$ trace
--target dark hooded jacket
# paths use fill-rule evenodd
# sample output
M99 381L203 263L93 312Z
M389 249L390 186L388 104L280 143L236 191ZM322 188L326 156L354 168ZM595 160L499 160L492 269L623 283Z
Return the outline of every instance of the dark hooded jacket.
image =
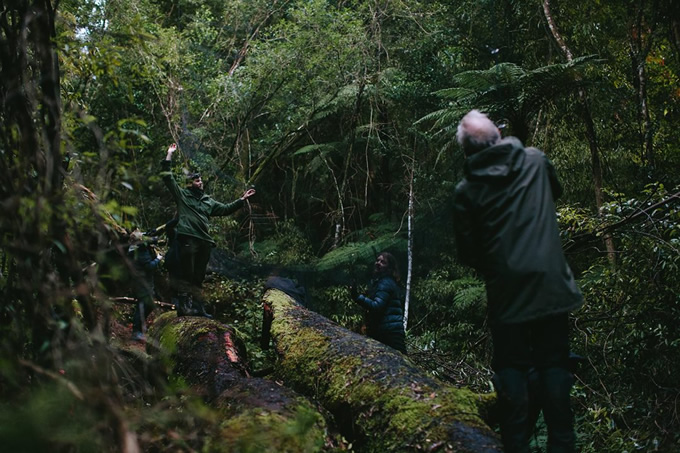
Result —
M403 320L402 291L396 281L390 275L382 275L372 280L367 296L359 295L356 302L368 311L367 326L367 335L402 352L406 352Z
M148 296L152 296L154 291L154 274L160 263L160 259L150 244L143 242L129 245L128 252L128 257L133 261L134 269L132 284L133 289L136 298L141 299Z
M209 233L209 217L216 216L225 216L233 213L244 205L244 201L239 199L231 203L226 204L216 201L201 190L189 188L180 188L170 171L171 161L162 160L163 180L176 202L179 220L175 228L176 234L194 237L215 244Z
M455 196L455 230L459 255L462 262L476 269L486 281L489 322L505 324L525 322L571 311L582 304L582 297L563 253L558 227L554 200L560 196L562 190L553 167L544 153L535 148L524 148L521 142L513 137L509 137L467 158L464 169L465 177L457 186Z

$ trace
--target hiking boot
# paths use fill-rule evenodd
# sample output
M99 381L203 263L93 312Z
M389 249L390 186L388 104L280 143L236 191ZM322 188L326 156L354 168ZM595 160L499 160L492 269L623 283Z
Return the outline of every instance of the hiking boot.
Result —
M145 335L141 332L133 332L131 339L136 342L145 342L146 340Z
M194 306L194 303L191 295L187 293L181 293L178 295L177 308L177 316L201 316L201 310Z
M213 318L213 316L207 313L203 302L201 299L196 298L194 301L194 307L196 311L196 316L200 316L205 317L211 319Z

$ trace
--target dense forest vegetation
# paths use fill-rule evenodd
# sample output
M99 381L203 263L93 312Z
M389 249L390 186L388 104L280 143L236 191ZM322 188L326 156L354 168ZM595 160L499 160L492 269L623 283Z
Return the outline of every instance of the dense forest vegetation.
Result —
M573 315L573 352L584 357L573 393L579 449L583 452L680 451L680 328L680 92L680 2L674 0L565 1L545 0L0 0L0 444L9 451L203 451L215 416L178 383L164 379L156 366L133 366L111 337L111 321L129 315L129 307L111 298L122 295L126 265L114 266L124 254L123 229L149 231L173 217L175 207L161 180L160 163L169 144L178 143L174 172L200 171L215 199L231 202L250 186L258 191L244 211L212 221L216 252L232 268L212 276L205 289L215 317L236 327L247 345L253 369L266 369L275 358L258 344L263 279L269 271L289 272L305 284L313 310L354 331L360 330L362 312L349 299L346 284L365 280L375 252L387 248L399 258L407 295L407 343L410 360L435 378L485 394L492 391L483 281L457 262L450 203L465 160L454 139L457 122L471 107L487 112L503 131L545 151L556 167L565 191L557 207L564 246L585 298L585 306ZM351 441L326 444L325 450L352 449ZM541 448L546 440L540 425L533 446Z

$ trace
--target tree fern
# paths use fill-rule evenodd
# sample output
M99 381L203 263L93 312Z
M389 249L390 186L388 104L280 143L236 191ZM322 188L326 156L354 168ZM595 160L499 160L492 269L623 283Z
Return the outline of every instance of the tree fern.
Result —
M456 281L456 286L463 286L456 291L452 302L458 311L466 312L480 304L484 303L486 299L486 295L484 283L478 279L470 277Z
M586 77L585 71L590 63L596 61L595 56L584 56L567 63L549 65L531 70L527 70L513 63L500 63L488 69L465 71L453 77L454 86L440 90L435 93L441 100L449 102L446 107L426 115L417 121L416 124L429 123L433 122L433 128L445 143L453 142L457 125L461 117L471 109L476 108L487 112L492 118L507 121L513 134L522 140L526 140L530 122L545 103L571 92L591 80Z

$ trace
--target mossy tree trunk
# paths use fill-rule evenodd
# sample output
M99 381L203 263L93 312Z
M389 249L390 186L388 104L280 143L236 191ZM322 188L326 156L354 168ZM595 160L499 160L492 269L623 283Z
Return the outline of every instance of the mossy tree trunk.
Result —
M158 317L149 331L149 350L163 361L172 373L172 378L191 387L219 414L215 419L219 424L215 436L205 440L204 450L214 452L304 452L321 451L329 441L326 437L327 430L324 418L308 399L270 380L250 377L245 347L233 328L216 321L200 317L177 317L174 312L168 312Z
M480 415L480 407L485 406L489 398L464 389L454 388L429 377L415 367L403 354L371 339L349 331L319 315L304 308L280 290L270 289L263 296L266 311L271 317L271 336L280 359L276 373L283 382L299 392L318 399L334 416L343 434L361 452L426 451L451 452L502 452L499 440Z

